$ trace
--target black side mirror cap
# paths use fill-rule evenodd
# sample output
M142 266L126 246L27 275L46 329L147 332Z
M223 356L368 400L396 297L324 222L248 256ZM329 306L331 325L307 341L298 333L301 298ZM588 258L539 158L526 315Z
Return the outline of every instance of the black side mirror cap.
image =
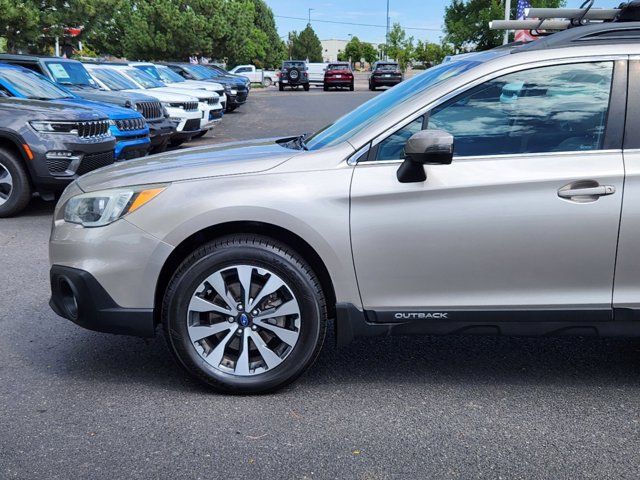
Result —
M422 130L412 135L407 142L405 146L405 160L397 172L397 178L401 183L422 182L426 180L426 174L424 169L424 165L441 165L450 164L453 158L454 144L454 136L445 131L444 130Z

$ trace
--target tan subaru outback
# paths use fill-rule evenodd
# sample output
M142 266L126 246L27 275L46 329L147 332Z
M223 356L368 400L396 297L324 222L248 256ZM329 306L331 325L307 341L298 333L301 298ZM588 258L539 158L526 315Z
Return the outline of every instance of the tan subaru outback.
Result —
M571 29L536 43L467 56L430 69L380 95L313 135L176 151L108 167L80 178L66 190L56 209L50 245L52 306L58 314L84 327L104 332L151 336L161 324L174 357L190 373L222 392L265 392L290 383L308 368L322 347L329 318L335 320L339 345L365 335L471 333L544 335L565 334L640 335L640 135L640 40L629 40L629 31L640 32L640 23L611 23Z

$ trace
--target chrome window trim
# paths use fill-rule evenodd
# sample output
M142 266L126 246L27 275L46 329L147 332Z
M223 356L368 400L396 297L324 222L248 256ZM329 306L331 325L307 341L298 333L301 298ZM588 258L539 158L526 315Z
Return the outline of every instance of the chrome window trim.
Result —
M382 133L375 137L367 143L372 148L399 129L403 128L419 117L426 114L437 107L460 94L481 84L504 75L510 74L542 67L578 63L590 63L606 61L630 60L632 56L623 54L617 55L600 55L589 57L582 56L557 59L548 59L536 61L524 64L515 65L503 68L477 78L438 98L406 117L401 121L388 128ZM453 157L456 158L484 158L481 156L477 157ZM402 160L390 160L385 162L402 162ZM528 154L514 154L506 156L523 155ZM554 153L565 153L563 152L551 152ZM375 161L368 162L366 163L374 163ZM485 157L495 157L490 155ZM597 151L596 149L589 152Z
M453 157L453 162L461 162L485 160L511 160L517 158L531 158L544 156L545 157L565 157L579 155L583 156L588 155L588 156L612 154L634 153L630 150L612 149L607 150L572 151L536 153L508 154L488 155ZM358 162L358 165L399 164L401 164L405 161L401 159L400 160L368 161ZM640 152L640 149L635 149L634 152Z
M349 156L347 160L347 164L353 166L359 163L364 163L368 161L366 161L358 162L358 159L367 154L369 151L371 147L371 143L367 143L366 145L362 147L350 156Z

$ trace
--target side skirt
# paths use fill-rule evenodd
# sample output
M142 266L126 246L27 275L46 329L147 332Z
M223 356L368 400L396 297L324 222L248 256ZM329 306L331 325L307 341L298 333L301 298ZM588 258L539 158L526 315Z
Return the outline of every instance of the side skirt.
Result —
M572 336L635 337L640 336L640 312L625 308L593 310L579 309L545 310L491 310L405 311L401 310L387 311L363 311L349 303L338 303L336 307L336 342L339 347L345 345L358 337L410 335L447 335L458 334L528 336Z

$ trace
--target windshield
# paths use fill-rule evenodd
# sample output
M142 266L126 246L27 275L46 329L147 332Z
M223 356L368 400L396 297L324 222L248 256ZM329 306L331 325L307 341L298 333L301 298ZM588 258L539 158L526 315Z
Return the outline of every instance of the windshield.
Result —
M21 70L6 68L0 69L0 78L9 84L11 88L21 96L31 99L52 100L67 98L75 98L66 91L60 88L50 81L38 74L28 70Z
M213 70L218 73L224 75L228 74L229 72L218 66L216 65L210 64L205 68L210 68L208 69Z
M286 62L284 63L283 64L283 68L296 68L301 69L305 68L305 62Z
M98 88L98 87L95 81L89 74L86 69L82 64L73 62L63 62L49 61L44 63L48 70L57 83L64 85L81 86L86 86L92 88Z
M158 81L162 81L162 79L155 66L153 65L134 65L134 68L136 68L142 71L153 78Z
M397 107L442 81L456 76L480 64L480 61L459 61L459 62L443 64L432 68L392 88L368 101L354 110L318 132L305 141L306 149L315 150L340 143L348 139L375 122L388 113L390 109Z
M91 74L93 75L110 89L115 91L133 89L140 89L140 87L120 73L114 70L106 68L91 68Z
M165 83L181 83L187 81L183 77L169 68L165 66L156 66L156 70L159 75L161 80Z
M376 66L376 70L389 71L394 71L399 69L398 65L396 64L379 64Z
M188 72L197 80L210 80L220 75L215 71L206 67L203 67L199 65L190 65L183 68Z
M136 68L131 67L126 69L125 73L129 76L136 82L143 86L145 88L157 88L166 86L162 81L156 80L151 76L144 72Z

